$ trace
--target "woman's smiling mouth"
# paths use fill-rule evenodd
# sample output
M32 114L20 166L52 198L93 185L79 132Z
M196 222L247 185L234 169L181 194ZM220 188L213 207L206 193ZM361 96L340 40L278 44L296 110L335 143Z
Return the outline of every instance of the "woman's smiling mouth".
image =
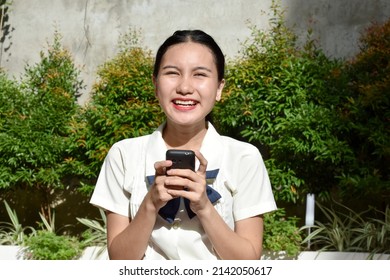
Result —
M187 109L191 109L197 105L198 103L197 101L191 100L184 100L176 99L172 101L175 107L179 109L183 109L183 108Z

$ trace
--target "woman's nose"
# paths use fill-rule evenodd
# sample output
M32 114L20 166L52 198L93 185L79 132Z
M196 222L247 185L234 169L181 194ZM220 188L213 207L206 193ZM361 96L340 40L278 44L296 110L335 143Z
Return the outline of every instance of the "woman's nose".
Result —
M177 87L177 92L184 95L188 94L192 94L194 91L194 89L191 82L191 79L187 77L182 77L182 80L181 78Z

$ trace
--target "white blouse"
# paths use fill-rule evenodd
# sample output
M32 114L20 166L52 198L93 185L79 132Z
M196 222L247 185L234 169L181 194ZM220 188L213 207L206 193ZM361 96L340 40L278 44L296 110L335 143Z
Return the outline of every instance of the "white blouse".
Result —
M219 170L217 177L213 180L208 180L208 184L221 195L220 199L213 206L232 230L236 221L266 213L277 209L266 168L258 149L252 145L229 137L219 135L213 126L210 124L201 148L201 152L208 162L207 170ZM127 139L115 143L110 150L104 162L94 191L90 202L97 207L128 217L134 218L150 186L146 177L155 175L154 163L165 159L165 155L167 148L162 137L164 123L152 134L135 138ZM171 223L158 216L145 254L144 259L217 259L211 243L207 237L197 217L189 218L181 198L180 207L174 219Z

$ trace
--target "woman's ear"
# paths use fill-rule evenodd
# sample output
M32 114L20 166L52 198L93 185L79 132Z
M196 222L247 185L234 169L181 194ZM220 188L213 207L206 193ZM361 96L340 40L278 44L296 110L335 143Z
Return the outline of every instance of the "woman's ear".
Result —
M225 81L226 80L222 79L219 85L217 90L216 101L220 101L221 99L223 89L225 85Z

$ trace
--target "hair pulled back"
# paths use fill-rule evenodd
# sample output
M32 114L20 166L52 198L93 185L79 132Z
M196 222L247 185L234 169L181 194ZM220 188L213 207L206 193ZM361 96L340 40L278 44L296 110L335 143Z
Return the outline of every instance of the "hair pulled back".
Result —
M213 38L209 35L203 31L199 30L178 30L165 40L165 41L159 48L156 55L153 73L153 77L157 77L161 63L162 58L166 52L170 47L181 43L190 42L201 44L209 48L213 55L217 69L218 79L220 82L224 78L225 64L225 58L220 48Z

